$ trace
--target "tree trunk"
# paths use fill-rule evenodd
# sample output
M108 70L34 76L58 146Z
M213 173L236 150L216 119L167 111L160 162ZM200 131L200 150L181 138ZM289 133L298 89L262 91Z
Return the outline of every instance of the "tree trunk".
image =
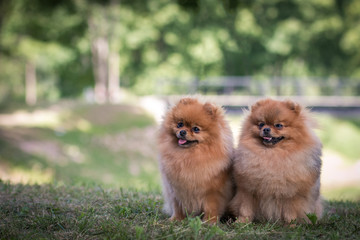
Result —
M99 37L94 40L92 44L92 55L93 65L95 80L95 101L98 103L102 103L107 102L108 98L107 86L108 72L108 62L109 50L109 46L108 42L106 38Z
M121 98L120 89L120 72L119 68L120 62L120 55L117 53L113 52L110 54L109 65L109 76L108 83L109 101L112 103L117 103L119 102Z
M26 103L29 105L35 105L37 101L37 88L36 69L35 64L29 61L26 64L25 80L26 96Z

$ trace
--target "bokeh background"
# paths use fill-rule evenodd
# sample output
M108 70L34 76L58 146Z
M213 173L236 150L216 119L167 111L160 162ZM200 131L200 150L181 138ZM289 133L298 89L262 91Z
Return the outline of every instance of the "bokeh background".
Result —
M360 1L354 0L168 0L110 0L106 1L66 0L0 0L0 180L13 183L104 186L111 188L130 188L157 191L161 188L157 160L156 132L165 110L181 96L195 94L224 106L236 140L240 129L243 109L261 97L290 98L309 106L318 122L317 132L323 143L322 193L326 198L360 200Z

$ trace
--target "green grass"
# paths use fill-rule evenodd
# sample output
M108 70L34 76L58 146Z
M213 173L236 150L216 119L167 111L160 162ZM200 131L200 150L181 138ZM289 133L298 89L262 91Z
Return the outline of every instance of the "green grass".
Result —
M346 200L350 199L353 200L360 201L360 186L347 186L343 187L340 187L327 189L323 189L321 194L327 197L327 199L338 200L338 201L342 200Z
M0 126L0 179L26 183L51 183L73 185L101 185L105 187L120 187L147 190L160 190L160 177L157 164L157 156L156 135L157 127L152 117L138 107L124 104L116 105L107 105L85 104L74 101L66 101L52 105L28 108L24 107L7 109L6 114L19 117L19 113L26 113L22 121L13 126ZM360 121L356 119L335 118L327 115L318 115L319 127L318 133L324 145L324 151L331 150L350 164L359 159L360 149L356 146L360 140ZM339 196L348 199L356 200L360 199L360 188L347 188L345 193L338 189L333 190L325 189L324 193L325 197L332 199ZM234 137L237 141L238 133L242 119L241 115L228 115L234 133ZM337 126L336 131L329 131L333 126ZM41 115L41 121L34 121Z
M317 131L323 143L324 147L338 153L345 159L350 163L360 160L360 149L359 145L360 141L360 120L355 118L350 119L348 118L335 118L328 115L317 115L317 118L319 126Z
M160 189L160 180L157 167L155 135L157 129L152 118L139 107L127 105L102 105L62 104L41 109L56 114L58 124L36 123L30 125L25 121L23 125L10 127L0 127L0 166L4 169L5 177L0 173L0 178L28 183L59 183L75 185L88 184L99 184L110 187L130 187L140 189ZM34 116L29 116L36 119L36 109L28 112L35 112Z
M360 239L360 203L331 201L327 203L325 216L315 224L296 224L288 226L278 223L255 223L245 224L226 222L212 226L201 222L200 218L189 218L181 222L170 222L167 217L161 211L163 201L160 193L121 189L117 190L103 188L99 186L83 187L47 185L16 185L0 182L0 239Z
M161 212L163 201L160 191L160 178L157 163L156 134L157 128L153 119L140 108L128 105L88 105L75 102L69 102L38 108L8 110L7 114L27 113L22 122L7 126L0 126L0 180L0 213L0 239L360 239L360 188L354 187L325 190L324 194L327 198L340 200L327 202L326 213L323 219L314 225L303 225L299 224L288 226L278 223L260 223L242 224L227 222L212 226L202 223L199 218L189 218L181 222L169 222L168 217ZM335 119L329 116L321 116L320 121L320 135L326 148L331 149L351 162L356 160L359 148L353 145L359 142L360 130L360 121L352 119ZM241 116L230 116L232 127L236 129L240 126ZM49 114L49 121L35 121L37 114L45 114L43 120ZM336 134L324 129L330 129L334 124L338 127ZM341 141L335 140L340 136L344 136ZM345 201L352 198L353 202Z

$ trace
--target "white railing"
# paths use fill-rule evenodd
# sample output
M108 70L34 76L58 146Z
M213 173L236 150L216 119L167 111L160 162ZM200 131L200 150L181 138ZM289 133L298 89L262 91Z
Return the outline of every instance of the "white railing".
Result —
M184 80L185 79L166 79L158 81L157 94L161 95L178 94L192 94L199 93L205 95L236 95L259 96L344 96L360 96L360 79L346 78L337 78L331 77L327 78L313 77L264 77L242 76L224 76L220 77L211 77L200 80L196 78Z

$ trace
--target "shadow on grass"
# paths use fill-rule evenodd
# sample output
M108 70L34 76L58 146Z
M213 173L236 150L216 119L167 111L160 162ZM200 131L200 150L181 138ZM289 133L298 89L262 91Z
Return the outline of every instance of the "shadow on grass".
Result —
M66 184L100 184L111 187L129 187L147 189L159 189L159 177L155 152L156 145L153 140L156 130L153 119L140 109L132 106L117 106L77 105L72 107L71 112L67 109L61 116L61 125L52 127L17 126L11 127L0 127L0 164L5 168L0 174L0 178L9 179L14 178L15 169L23 173L27 172L31 175L40 175L45 172L48 177L42 182L58 182ZM34 179L27 179L24 173L22 181L39 182Z
M180 222L169 222L169 217L161 212L163 201L159 192L153 192L124 189L116 190L105 189L99 186L85 187L42 185L12 185L0 181L0 216L1 220L0 237L6 239L35 239L40 238L63 239L194 239L360 239L360 202L338 201L327 202L324 217L315 224L296 224L286 225L279 222L275 223L270 222L242 223L225 222L214 225L204 223L198 218L188 218Z

